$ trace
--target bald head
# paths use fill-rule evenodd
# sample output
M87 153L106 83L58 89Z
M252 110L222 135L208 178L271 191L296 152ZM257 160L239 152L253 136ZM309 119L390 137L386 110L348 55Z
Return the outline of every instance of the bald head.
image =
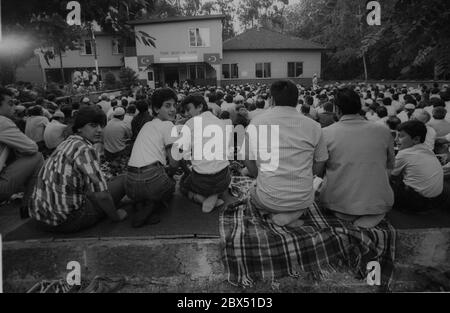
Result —
M430 114L426 111L423 111L419 113L416 118L417 120L425 124L429 122L431 118Z

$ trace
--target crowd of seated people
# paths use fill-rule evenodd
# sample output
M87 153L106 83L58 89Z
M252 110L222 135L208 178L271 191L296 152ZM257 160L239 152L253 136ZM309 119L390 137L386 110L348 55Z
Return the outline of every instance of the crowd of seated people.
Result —
M200 87L183 84L176 88L140 88L114 96L103 94L94 101L86 96L79 102L64 103L51 96L36 99L32 104L19 103L14 89L0 87L0 203L22 191L21 217L30 216L46 229L58 232L75 232L94 225L105 217L118 222L127 218L127 212L120 208L120 202L125 195L133 201L134 211L131 225L138 227L159 222L156 209L166 208L175 191L178 173L184 173L179 182L182 195L202 205L202 211L208 213L224 204L222 197L230 183L232 173L229 163L237 160L239 142L226 142L225 146L232 144L233 155L220 159L195 159L192 142L179 147L174 145L180 135L180 127L185 126L194 133L195 121L200 121L204 131L209 126L250 128L265 125L279 125L279 160L277 168L268 169L251 137L245 137L245 143L252 148L245 151L241 163L244 168L239 174L256 178L256 186L250 192L251 202L265 214L269 214L277 225L302 227L301 216L314 202L331 211L339 218L350 221L359 227L368 228L376 226L392 208L412 213L422 213L441 206L449 197L444 181L449 172L450 122L450 88L435 83L431 87L424 85L418 87L372 84L336 84L308 87L283 79L270 85L254 84ZM123 162L121 170L110 175L103 165ZM324 179L319 193L312 187L315 177ZM175 149L182 157L173 157Z

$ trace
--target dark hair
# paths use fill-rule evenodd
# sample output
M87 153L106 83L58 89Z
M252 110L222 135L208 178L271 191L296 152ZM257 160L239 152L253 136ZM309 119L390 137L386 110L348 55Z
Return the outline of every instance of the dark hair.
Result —
M353 114L357 114L360 112L361 108L361 102L360 98L357 93L353 90L349 88L345 88L338 90L338 91L335 102L336 106L340 109L343 115Z
M433 118L439 120L443 120L445 117L447 113L447 109L446 111L445 107L437 106L439 107L435 107L432 112Z
M118 105L118 101L115 99L111 101L111 105L112 107L116 107Z
M388 114L387 108L383 106L379 106L376 110L376 112L379 118L382 118L387 116Z
M392 103L392 99L388 97L385 98L384 97L382 101L384 106L390 106Z
M208 96L208 101L212 103L216 101L217 100L217 96L215 92L210 92Z
M306 96L305 99L305 104L309 106L312 106L314 102L314 101L313 97L309 96Z
M95 106L84 106L77 112L72 129L73 133L75 133L81 128L85 126L86 124L93 123L101 125L103 127L105 126L107 121L106 116L102 109Z
M393 96L392 94L392 99L396 101L400 100L399 99L399 95L398 94L394 94Z
M306 104L303 104L301 107L301 113L305 114L305 115L310 113L310 106Z
M427 131L425 124L417 120L411 120L401 124L398 128L399 131L403 131L408 134L411 138L419 137L420 139L420 143L424 142L426 137Z
M224 99L226 99L224 100L228 103L233 103L233 96L231 94L227 94Z
M5 96L9 96L11 97L13 96L13 92L10 90L6 88L0 86L0 105L1 103L5 98Z
M138 100L136 103L136 107L139 112L139 114L143 114L144 112L148 111L149 106L147 101L145 100Z
M43 105L44 103L44 98L40 97L35 100L35 105Z
M196 109L197 108L200 106L202 107L202 112L204 112L208 111L208 106L204 98L201 94L194 94L187 96L182 102L182 106L184 110L187 110L187 105L190 103L192 103Z
M128 106L128 100L126 99L122 99L121 102L121 106L125 108Z
M230 119L230 113L228 111L224 111L222 112L221 113L220 118L223 119Z
M30 116L42 116L43 114L43 109L40 105L36 105L28 109L28 112Z
M135 114L136 110L136 106L134 105L129 105L126 109L126 113L133 114Z
M265 101L262 99L258 99L256 102L256 107L260 109L263 109L265 106Z
M68 104L61 106L61 110L64 114L66 118L70 118L72 116L72 112L73 106L69 104Z
M173 99L176 103L178 100L178 98L175 92L170 88L163 88L155 90L151 97L152 110L155 116L157 115L155 109L160 109L165 101L167 101Z
M399 125L401 124L401 120L396 116L391 116L387 119L386 123L391 130L397 130Z
M297 105L298 94L298 90L295 84L288 80L282 80L274 82L271 86L270 91L275 103L275 106L287 106L296 107Z
M431 105L434 107L445 107L445 102L441 99L433 97L429 100Z
M327 102L323 104L323 107L324 111L329 112L333 112L333 103L331 102Z

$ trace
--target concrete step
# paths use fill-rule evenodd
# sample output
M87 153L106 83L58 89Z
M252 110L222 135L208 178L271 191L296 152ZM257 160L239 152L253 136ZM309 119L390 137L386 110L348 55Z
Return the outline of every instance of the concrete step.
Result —
M24 292L37 282L46 279L56 279L65 277L69 272L66 267L70 261L78 261L81 266L81 278L89 280L98 275L126 277L128 282L121 292L375 292L379 291L376 287L368 286L365 281L358 280L350 273L339 272L331 274L319 283L312 281L306 277L279 279L276 284L259 283L252 288L244 289L230 285L227 281L222 263L218 238L184 238L180 239L172 238L139 237L135 238L80 239L62 240L35 240L4 243L3 257L4 271L4 292ZM399 230L397 241L397 270L393 291L430 291L433 287L439 291L448 287L435 284L416 272L427 267L437 268L443 273L450 260L450 228L428 229Z

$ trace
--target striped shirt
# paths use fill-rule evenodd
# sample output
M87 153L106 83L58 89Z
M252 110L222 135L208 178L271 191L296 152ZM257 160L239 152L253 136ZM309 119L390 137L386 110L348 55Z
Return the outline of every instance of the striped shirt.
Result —
M101 192L107 190L107 184L104 176L100 168L100 163L94 147L90 142L78 135L74 135L69 137L58 146L56 151L46 161L39 173L36 185L33 192L30 203L30 215L38 220L54 226L59 225L64 222L71 213L77 210L82 209L85 203L85 197L87 192Z

